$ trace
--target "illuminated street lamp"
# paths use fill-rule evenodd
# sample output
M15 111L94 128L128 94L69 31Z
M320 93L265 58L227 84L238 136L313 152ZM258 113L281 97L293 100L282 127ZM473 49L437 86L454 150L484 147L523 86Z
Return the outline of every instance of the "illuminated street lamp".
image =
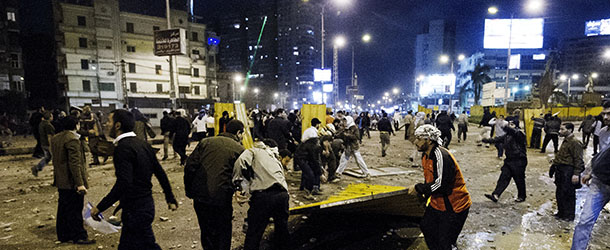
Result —
M385 97L389 96L389 94L390 93L386 92L384 94Z
M339 36L335 38L334 43L335 46L340 48L345 46L346 45L346 41L345 37L341 36Z
M451 74L454 74L454 66L455 60L450 60L450 57L447 55L441 55L439 59L442 64L446 64L450 62L451 62L450 70ZM451 114L453 105L452 104L452 99L453 95L454 94L450 93L449 106L449 111ZM456 59L457 59L458 62L464 60L466 56L463 54L459 54ZM455 87L455 82L457 79L458 78L454 78L454 82L452 83Z
M544 4L545 3L541 0L530 0L526 5L526 10L529 12L533 13L538 12L543 8Z
M603 55L606 59L610 59L610 49L607 49L604 53L604 55Z
M599 75L597 74L599 73L593 72L591 75L591 76L593 79L597 79Z
M488 13L492 14L496 14L498 12L498 8L494 6L492 6L488 8Z
M441 55L439 59L440 63L444 64L448 63L450 59L449 56L445 55Z
M237 92L236 85L243 81L243 77L241 74L237 73L233 76L233 96L233 101L240 99L239 97L238 99L238 94ZM245 86L242 86L241 89L242 93L245 89Z
M560 78L561 81L566 81L568 79L567 75L561 75Z
M398 88L394 88L392 91L394 95L397 95L399 93L399 89Z
M458 55L458 59L457 57L458 61L461 61L465 59L465 55L463 54Z
M362 37L362 41L366 43L370 42L371 40L371 35L369 34L364 34Z
M321 68L325 68L324 60L325 48L325 13L327 6L328 5L332 2L341 7L343 7L347 5L352 1L350 0L336 0L332 1L328 0L322 5L320 16L321 14Z

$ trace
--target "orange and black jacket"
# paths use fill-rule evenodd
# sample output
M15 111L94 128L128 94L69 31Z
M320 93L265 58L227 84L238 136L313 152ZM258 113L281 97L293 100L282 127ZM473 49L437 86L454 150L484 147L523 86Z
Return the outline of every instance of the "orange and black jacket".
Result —
M422 159L422 164L424 171L425 183L416 184L415 188L418 193L430 198L429 206L440 211L451 211L459 213L467 209L471 206L472 202L460 169L458 164L453 155L444 148L435 146L429 155L423 154ZM447 207L446 202L450 203L451 206Z

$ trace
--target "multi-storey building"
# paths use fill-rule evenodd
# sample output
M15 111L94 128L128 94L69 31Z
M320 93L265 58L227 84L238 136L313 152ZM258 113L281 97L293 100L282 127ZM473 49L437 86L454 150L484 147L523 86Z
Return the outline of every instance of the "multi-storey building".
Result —
M434 20L429 23L425 33L416 36L416 40L415 61L416 65L415 70L415 76L418 77L422 75L441 74L450 74L451 68L450 64L446 63L445 64L441 63L439 59L442 55L446 55L451 58L455 58L456 26L455 22L444 20ZM415 93L419 93L419 87L417 83L411 88Z
M594 90L599 93L606 94L610 93L610 35L603 35L601 36L593 36L570 39L563 42L560 52L560 73L570 77L574 75L580 76L576 79L570 79L570 85L571 93L578 95L585 91L585 86L588 82L590 75L593 82ZM559 87L567 94L567 80Z
M18 12L18 0L7 0L0 2L0 90L5 90L24 91L23 76L23 63L22 50L19 39L20 35L20 27L19 22L20 16Z
M192 22L186 11L171 10L171 27L186 29L187 45L187 54L174 57L174 87L170 86L170 78L168 57L161 57L153 55L154 43L154 31L167 28L167 19L120 11L118 0L96 0L90 5L82 5L60 2L55 10L57 47L57 58L59 70L59 83L65 86L65 95L70 105L81 106L87 104L103 107L122 107L125 103L132 107L137 107L150 117L156 123L163 108L172 108L170 93L174 88L178 94L178 106L190 109L196 109L213 101L217 96L215 81L207 77L209 60L207 56L206 25Z

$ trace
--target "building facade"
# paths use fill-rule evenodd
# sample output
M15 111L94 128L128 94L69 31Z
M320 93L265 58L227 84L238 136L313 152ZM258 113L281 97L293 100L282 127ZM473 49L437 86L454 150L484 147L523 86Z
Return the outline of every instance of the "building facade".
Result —
M6 0L0 2L0 90L9 90L22 92L25 91L24 84L24 78L22 50L20 43L20 26L19 22L20 18L17 0Z
M118 0L99 0L88 6L60 2L54 12L56 22L57 58L59 70L59 84L65 86L65 96L69 105L78 106L89 104L93 106L117 108L126 104L138 108L155 122L164 108L172 108L170 93L173 89L170 83L169 64L168 57L154 56L154 31L168 28L166 18L124 12L120 12ZM192 109L196 109L202 105L212 103L217 97L216 81L209 77L207 67L211 60L208 56L208 46L206 42L206 25L192 22L189 15L183 11L171 10L171 18L172 28L181 28L186 30L187 43L186 54L174 57L174 88L177 93L177 106Z
M570 79L570 91L579 97L586 89L585 85L591 80L593 83L593 90L599 93L606 95L610 93L610 36L594 36L577 38L563 41L560 52L560 70L559 74L568 76L570 78L574 75L580 76L576 79ZM558 87L567 94L567 79Z
M456 55L455 51L456 35L456 23L451 21L443 20L434 20L429 23L425 33L417 35L416 39L415 62L415 76L417 77L435 74L450 74L451 68L450 63L441 63L439 59L442 55L446 55L455 60ZM420 91L419 81L416 81L413 87L414 93L418 94Z

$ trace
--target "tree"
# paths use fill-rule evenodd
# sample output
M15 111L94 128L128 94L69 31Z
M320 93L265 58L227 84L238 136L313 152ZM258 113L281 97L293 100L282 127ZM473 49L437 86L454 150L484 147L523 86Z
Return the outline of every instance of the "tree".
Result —
M472 91L474 95L475 105L479 105L482 96L482 86L486 83L491 82L491 78L487 74L490 70L489 66L478 63L473 70L467 72L462 76L470 76L470 80L466 83L460 88L460 100L466 100L466 94Z
M553 92L557 86L556 85L553 78L554 72L554 68L557 55L556 53L551 53L545 67L545 72L539 84L539 97L542 105L545 107L547 106L549 98L552 96Z

